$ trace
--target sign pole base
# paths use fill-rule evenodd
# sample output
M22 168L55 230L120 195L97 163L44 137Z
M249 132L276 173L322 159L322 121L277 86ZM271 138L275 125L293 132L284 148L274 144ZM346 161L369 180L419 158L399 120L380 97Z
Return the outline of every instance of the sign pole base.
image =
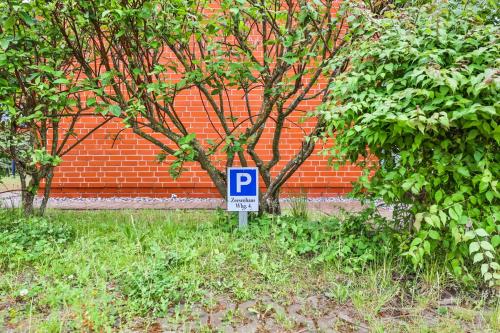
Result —
M248 212L246 211L239 211L239 228L242 229L247 227L248 225Z

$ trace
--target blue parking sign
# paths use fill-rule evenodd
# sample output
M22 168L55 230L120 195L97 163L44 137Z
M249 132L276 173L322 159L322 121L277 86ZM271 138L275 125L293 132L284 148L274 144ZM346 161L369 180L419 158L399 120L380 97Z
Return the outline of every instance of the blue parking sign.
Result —
M231 168L229 172L230 184L229 191L231 196L255 196L257 192L257 170L252 168Z
M257 168L253 167L236 167L232 168L228 168L228 195L227 202L229 211L258 211L258 180L259 176Z

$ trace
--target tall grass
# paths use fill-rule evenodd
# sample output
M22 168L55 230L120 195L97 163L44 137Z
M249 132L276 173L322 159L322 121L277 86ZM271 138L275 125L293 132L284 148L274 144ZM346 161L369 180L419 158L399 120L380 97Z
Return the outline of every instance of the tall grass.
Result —
M289 200L290 204L290 213L293 217L305 220L308 220L310 217L310 213L308 205L308 197L306 192L302 190L299 193L294 195L290 196Z

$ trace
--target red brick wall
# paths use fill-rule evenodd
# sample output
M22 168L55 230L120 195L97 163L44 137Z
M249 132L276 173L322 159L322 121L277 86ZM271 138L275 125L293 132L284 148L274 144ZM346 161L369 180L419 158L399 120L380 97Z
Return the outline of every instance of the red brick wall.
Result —
M174 194L180 197L220 197L205 172L194 162L185 165L186 169L176 181L172 179L168 171L168 161L160 164L154 159L160 151L158 147L135 135L129 130L122 131L123 126L117 118L97 131L63 158L63 162L57 169L53 182L53 196L107 197L112 196L127 196L168 197ZM295 192L306 192L310 197L340 195L350 191L351 183L360 173L355 167L345 166L336 171L328 165L327 158L317 154L324 146L319 142L316 150L298 171L287 182L282 192L285 195ZM200 101L200 97L194 91L184 101L180 101L178 107L186 116L187 122L200 139L216 137L214 130L210 126ZM297 124L303 126L306 132L310 127L311 123L298 124L302 115L294 117L294 124L288 123L284 131L281 142L282 160L275 168L274 175L297 152L304 134ZM271 140L273 131L272 124L267 124L271 127L265 132L256 150L268 160L271 158ZM85 117L76 130L78 135L83 135L98 123L98 117ZM246 112L235 97L233 108L235 112ZM315 105L309 101L309 105L301 106L305 110L312 110ZM224 166L223 156L217 156L221 160L215 163L220 167Z
M130 130L121 131L123 127L119 120L114 120L96 132L69 154L63 157L63 163L57 169L53 184L53 196L138 196L163 197L175 194L180 197L220 197L208 176L194 163L189 163L180 178L173 180L168 173L168 163L159 164L154 158L160 151L158 147L133 134ZM328 196L344 194L350 190L351 184L359 175L359 171L353 167L347 166L335 171L327 164L327 159L317 154L323 147L319 143L316 151L285 185L282 193L286 195L293 192L304 192L311 196ZM208 120L209 116L217 123L215 115L205 111L199 92L193 89L176 97L175 106L178 113L199 140L218 139L216 132ZM318 100L311 100L300 103L297 111L286 124L280 141L282 152L281 161L274 169L273 174L277 173L298 150L304 136L311 128L313 121L301 122L306 112L313 110L318 104ZM225 109L231 108L235 116L242 120L247 114L242 91L230 91L230 103L226 102ZM269 121L257 149L265 161L271 160L271 143L273 131L273 122ZM81 136L94 127L99 120L95 117L86 117L78 126L76 133ZM262 90L254 89L250 97L251 105L254 110L260 107ZM214 156L214 162L222 169L225 164L223 155ZM310 93L312 95L326 85L323 79ZM172 75L165 80L178 80L180 75ZM164 137L154 136L167 143ZM165 54L172 60L174 55ZM243 131L246 126L242 126L238 129Z

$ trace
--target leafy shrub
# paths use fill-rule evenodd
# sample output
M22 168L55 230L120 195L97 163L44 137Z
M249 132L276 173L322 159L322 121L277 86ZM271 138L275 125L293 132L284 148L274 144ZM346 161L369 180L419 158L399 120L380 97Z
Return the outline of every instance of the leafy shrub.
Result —
M384 18L375 18L364 12L363 27L368 32L363 40L347 51L344 55L350 62L350 71L337 79L331 86L332 103L326 107L323 114L329 123L328 133L336 138L330 153L333 159L352 162L364 168L366 172L357 185L358 194L382 198L387 202L408 205L414 219L406 221L413 232L411 242L404 254L416 266L421 266L435 257L442 258L453 273L468 281L480 275L491 284L500 278L498 260L500 205L499 201L500 157L499 97L500 77L500 27L480 17L491 18L477 3L465 8L451 1L433 3L417 8L408 8L403 11L386 12Z
M273 220L269 217L259 217L253 231L262 235L262 228L270 228L272 235L289 250L298 255L311 257L314 263L320 263L327 262L334 263L347 272L359 271L367 264L397 254L398 234L388 227L385 220L372 208L357 214L348 214L344 220L334 217L318 221L308 221L290 216L277 217Z
M65 245L73 239L74 233L68 226L51 223L47 219L38 217L22 218L16 217L14 212L9 211L10 216L0 214L0 266L12 266L12 265L32 262L43 257L54 253L59 248Z
M144 261L138 262L133 265L119 277L122 293L129 299L132 309L137 313L143 315L150 312L156 315L165 315L169 307L186 299L197 299L200 293L199 285L199 281L189 276L184 276L180 271L183 265L188 264L193 258L193 253L189 251L185 253L170 251L165 251L158 248L154 248L151 253L146 254Z

